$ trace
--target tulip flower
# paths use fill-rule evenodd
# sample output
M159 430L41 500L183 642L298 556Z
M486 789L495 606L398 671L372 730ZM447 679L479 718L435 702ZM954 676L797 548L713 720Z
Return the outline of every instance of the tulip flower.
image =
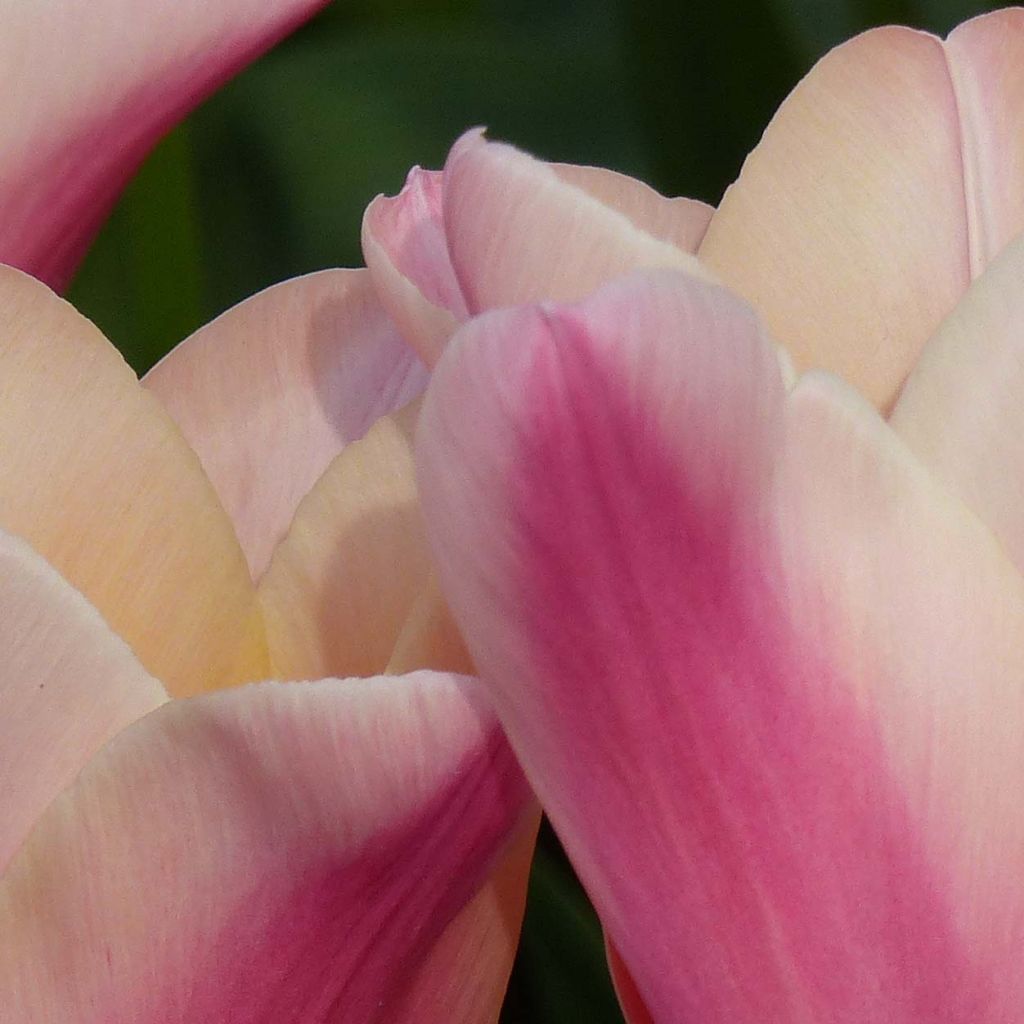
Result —
M1014 780L1024 766L1024 538L1020 532L1024 221L1024 12L1010 9L963 24L946 41L901 28L872 31L829 53L785 101L700 237L696 260L525 155L469 135L448 158L429 221L444 238L450 276L471 319L450 342L416 310L444 304L430 277L408 193L368 214L363 240L374 277L432 345L436 365L418 430L421 499L443 589L512 742L604 920L619 994L630 1021L999 1022L1024 1016L1024 992L1016 966L1024 922L1016 885L1024 855L1024 825Z
M459 332L435 372L420 423L421 495L446 594L524 767L570 852L620 958L620 989L631 1021L1007 1021L1024 1013L1024 991L1015 965L1024 928L1024 903L1016 895L1024 838L1016 781L1024 760L1024 577L984 520L932 474L932 464L903 439L947 409L963 423L976 409L976 386L1021 362L1023 244L986 273L930 344L890 427L855 390L819 370L793 381L756 315L730 292L676 271L646 271L612 283L579 304L528 306L481 316ZM1003 473L1019 469L1019 449L999 463ZM1001 421L1008 429L1020 415L1017 402ZM988 423L972 439L984 446Z
M281 284L231 310L176 349L141 384L106 338L43 284L11 268L0 271L0 622L2 719L0 730L0 1003L5 1021L187 1021L483 1022L496 1019L516 942L535 811L522 775L475 680L458 642L418 644L416 598L429 579L412 478L408 430L426 374L377 303L366 271L329 271Z
M158 138L215 88L320 8L327 0L187 0L171 4L160 0L108 0L85 4L70 0L6 4L0 17L0 62L3 100L0 104L0 262L18 266L57 288L65 284L125 183Z

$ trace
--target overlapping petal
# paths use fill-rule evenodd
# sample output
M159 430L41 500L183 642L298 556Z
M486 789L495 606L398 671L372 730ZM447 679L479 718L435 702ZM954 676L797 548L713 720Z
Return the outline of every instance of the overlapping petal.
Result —
M1024 235L994 260L930 340L906 383L889 422L934 474L981 516L1000 539L1016 565L1024 571L1024 406L1020 400L1024 391Z
M269 675L263 628L253 586L233 529L198 461L156 398L140 387L134 373L95 327L41 283L9 267L0 270L0 527L24 538L97 608L113 630L132 648L144 666L176 696Z
M1015 968L1024 922L1016 881L1024 860L1024 826L1013 781L1024 768L1024 584L982 524L942 489L866 403L830 377L807 376L788 394L773 347L748 308L721 289L665 272L627 277L574 307L530 307L485 315L461 330L439 365L422 414L418 446L422 499L446 594L524 766L576 863L652 1020L751 1021L779 1020L996 1022L1024 1013L1024 987Z
M325 0L191 0L172 4L157 0L111 0L95 5L62 0L40 4L3 0L0 15L4 28L0 41L0 260L17 266L57 287L65 283L125 182L156 140L175 122L226 79L325 4Z
M489 305L547 296L558 298L580 295L617 272L643 265L693 265L683 254L695 252L713 212L706 204L685 198L666 198L635 178L602 168L564 164L543 164L508 146L486 142L478 129L465 134L455 145L444 172L412 170L402 191L395 197L378 196L367 209L362 232L364 256L386 308L429 366L434 364L455 327L467 318L470 299L473 313Z
M376 420L416 398L426 381L426 369L403 341L379 304L366 271L333 270L296 278L268 289L234 307L178 346L145 377L144 384L158 395L200 460L233 522L254 577L261 576L276 545L286 533L298 504L346 444L361 438Z
M0 718L0 874L40 814L109 738L168 699L161 685L144 670L122 641L112 634L95 609L24 542L0 530Z
M476 1022L458 1009L481 1004L462 992L481 983L475 971L499 936L482 937L474 961L446 963L431 976L422 975L446 926L474 895L521 826L528 791L499 729L472 679L423 673L401 678L259 685L164 706L116 738L49 809L0 882L0 991L6 1020L25 1022L92 1019L116 1024L149 1021L224 1024L231 1021Z
M287 537L280 545L258 589L275 676L289 679L313 678L324 675L371 675L385 671L405 620L429 576L429 560L418 507L411 436L419 406L418 402L377 422L365 437L349 446L332 463L300 505ZM429 662L407 667L440 667Z
M928 337L992 256L1024 226L1024 41L1020 11L1007 11L962 25L947 42L902 27L878 29L858 37L828 53L785 101L723 199L700 248L700 258L760 311L775 336L785 340L800 367L823 367L840 374L881 407L889 408Z
M587 192L565 181L554 169L505 144L487 142L480 131L470 131L453 146L444 169L443 211L449 254L467 306L472 313L526 301L578 299L616 275L641 267L677 267L698 275L704 273L692 255L655 236Z

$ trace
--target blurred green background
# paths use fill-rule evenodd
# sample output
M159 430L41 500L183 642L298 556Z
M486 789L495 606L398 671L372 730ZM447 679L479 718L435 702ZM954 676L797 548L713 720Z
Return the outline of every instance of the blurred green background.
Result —
M961 20L994 6L965 0L466 0L336 0L331 8L216 95L158 147L126 192L70 290L73 303L99 324L140 372L202 323L252 292L289 276L331 266L360 266L359 229L362 211L375 193L398 191L411 164L439 168L452 141L465 127L484 123L497 136L547 158L608 166L642 177L664 192L717 200L782 98L825 49L871 25L898 22L945 33ZM604 964L602 939L594 916L550 830L545 828L535 861L523 941L508 997L503 1024L621 1023Z

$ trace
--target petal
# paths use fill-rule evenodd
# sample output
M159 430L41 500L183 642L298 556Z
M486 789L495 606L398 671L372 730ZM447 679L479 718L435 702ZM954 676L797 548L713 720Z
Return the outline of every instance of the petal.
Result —
M337 457L301 503L289 533L278 549L259 587L274 674L287 679L315 678L322 675L374 675L387 666L402 626L429 575L429 557L420 521L411 448L411 429L418 411L418 402L398 414L380 419L363 439L349 446Z
M411 606L395 642L388 666L388 673L405 672L423 668L432 668L475 675L475 669L435 577L431 575Z
M628 1024L653 1024L653 1020L637 989L635 984L620 956L612 943L606 941L606 951L609 970L614 986L616 995Z
M322 6L325 0L225 0L214 4L191 0L173 5L153 0L108 0L99 6L60 0L50 4L6 4L0 48L0 68L4 68L0 159L0 261L16 265L56 287L65 284L129 176L159 137L216 87Z
M1018 568L1024 570L1024 413L1021 397L1024 393L1024 303L1024 235L1007 248L975 283L928 343L904 387L889 423L923 462L991 527Z
M443 173L413 167L400 194L394 197L378 195L366 209L362 227L362 246L365 260L382 301L398 327L429 366L435 363L447 340L459 322L467 317L466 305L449 259L442 214Z
M1024 908L1016 881L1024 862L1024 825L1015 784L1024 766L1024 584L981 523L940 489L865 402L830 377L806 377L788 397L776 354L750 311L722 289L667 272L627 277L577 306L529 308L489 314L461 329L438 366L421 415L418 442L421 496L442 585L518 755L569 851L653 1021L994 1022L1021 1017L1024 989L1015 966L1024 932Z
M166 701L166 695L159 683L147 674L125 645L109 629L94 608L22 540L0 532L0 679L0 873L43 810L73 779L85 763L111 736Z
M582 189L564 181L554 169L506 145L487 142L479 131L467 132L453 147L444 170L444 217L451 261L471 313L490 308L547 298L560 300L579 298L618 274L640 267L676 267L704 277L704 272L690 254L649 234L622 213L607 206Z
M966 289L970 277L959 118L945 53L939 39L907 29L885 28L863 34L826 55L784 102L714 215L698 254L722 279L756 306L774 336L785 342L799 367L824 367L840 375L881 407L889 406L929 335Z
M23 537L93 604L152 674L178 695L267 675L267 657L255 592L233 530L195 456L155 398L142 388L119 354L92 325L40 283L9 267L0 271L0 527Z
M81 1020L83 1013L112 1024L165 1021L217 1024L232 1021L438 1022L451 1020L441 999L481 981L466 969L486 963L486 950L472 964L436 963L431 952L451 920L474 896L525 823L529 791L474 680L426 673L400 678L288 685L263 684L188 701L171 702L117 737L44 816L0 883L0 991L11 1022ZM427 962L438 971L431 979L420 974Z
M555 163L550 166L561 180L582 190L608 207L623 214L639 229L688 253L695 253L700 245L714 211L712 207L702 201L681 197L667 198L643 182L624 174L600 167Z
M366 271L333 270L301 277L267 289L223 314L175 349L143 381L159 397L198 456L234 524L254 578L263 574L274 548L287 531L299 502L345 445L363 436L376 419L406 404L423 389L427 372L381 309Z
M467 307L451 263L443 218L444 174L414 167L398 197L378 196L367 209L363 223L363 251L376 286L389 313L428 365L433 366L455 328L468 317ZM556 177L574 188L567 194L577 197L581 190L609 209L621 213L637 228L686 252L694 252L706 229L713 209L703 203L683 198L667 199L637 179L602 168L564 164L551 164ZM540 174L550 184L550 176Z
M402 1020L414 1024L425 1021L454 1022L458 1024L497 1024L519 942L525 903L525 895L540 817L539 808L524 814L526 822L480 892L461 911L434 946L421 968L408 996L402 1004Z
M945 45L961 118L968 222L972 240L972 272L976 276L1024 226L1024 9L1010 8L975 18L954 29Z

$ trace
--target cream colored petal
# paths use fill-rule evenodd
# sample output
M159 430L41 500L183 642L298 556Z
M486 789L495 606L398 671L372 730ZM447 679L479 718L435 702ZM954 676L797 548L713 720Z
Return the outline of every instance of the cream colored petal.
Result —
M0 526L26 539L94 605L145 665L176 696L266 676L268 668L264 637L253 585L230 523L196 457L156 399L140 387L132 371L96 328L36 280L9 268L0 268Z
M642 181L621 173L599 167L555 163L550 165L560 179L582 190L610 208L623 214L635 225L653 237L674 245L685 252L696 253L715 210L704 202L683 197L665 197Z
M943 46L937 38L905 29L872 30L833 50L819 62L782 105L714 215L698 254L722 279L755 306L776 338L788 346L799 368L822 367L841 375L879 406L888 408L928 337L966 289L970 274L958 111Z
M104 742L125 727L168 699L161 685L145 671L120 638L116 637L91 605L23 541L0 530L0 798L0 874L43 810L72 780Z
M1011 244L988 268L932 337L906 383L889 423L951 491L961 497L995 532L1018 567L1024 571L1024 286L1024 235Z
M402 339L379 303L367 270L329 270L287 281L261 292L229 310L176 348L147 375L143 383L158 395L197 454L231 518L255 579L262 574L277 543L285 536L299 502L345 445L363 436L376 419L408 403L426 384L426 369Z
M408 614L429 576L429 563L419 513L411 448L411 432L418 408L418 403L377 422L363 439L350 445L333 461L299 507L289 533L278 548L259 586L274 674L291 680L326 675L367 676L384 670Z
M952 32L945 44L961 116L969 222L972 238L972 272L976 276L1024 226L1024 10L1018 7L998 11L967 21Z

